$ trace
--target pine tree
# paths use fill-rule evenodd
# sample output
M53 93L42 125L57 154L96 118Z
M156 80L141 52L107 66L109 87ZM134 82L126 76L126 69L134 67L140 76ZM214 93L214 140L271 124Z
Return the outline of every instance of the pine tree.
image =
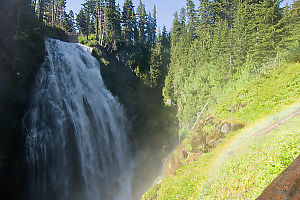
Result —
M190 37L192 37L193 38L197 27L198 25L198 18L197 13L195 9L195 5L192 0L187 0L187 10L186 14L188 18L188 30Z
M254 27L254 31L252 37L254 43L251 53L255 62L259 63L260 62L265 62L267 58L276 56L275 47L275 40L276 26L279 21L280 17L279 6L279 2L272 0L263 0L263 1L255 5L253 13L255 22Z
M89 34L88 33L88 19L86 18L87 14L86 16L84 9L83 11L82 7L77 15L76 20L76 25L81 33L85 35Z
M153 14L149 13L147 16L146 28L147 38L148 47L151 48L155 46L156 34L157 25L156 12L156 8L154 5Z
M291 5L291 7L287 6L284 11L284 14L278 25L278 33L277 37L278 37L280 42L279 43L277 47L277 51L281 51L284 50L286 51L285 56L287 60L294 62L300 62L300 38L299 34L300 30L300 1L298 0Z
M44 22L44 13L46 6L47 0L39 0L38 3L38 7L37 5L38 11L38 16L40 20L40 21Z
M202 28L207 28L211 23L212 25L212 19L211 4L209 0L200 0L200 5L198 10L199 14L198 13L199 17L200 24Z
M74 22L74 14L72 10L70 10L68 14L65 14L65 16L63 24L64 28L67 32L71 32L75 31Z
M150 76L150 80L152 87L162 87L163 81L163 76L162 69L161 69L163 61L162 52L161 33L159 33L157 40L157 42L155 48L152 49L151 54L150 70L149 72Z
M142 2L141 0L140 0L137 9L138 26L138 42L141 44L145 44L146 42L146 23L147 17L146 13L145 6Z
M104 12L105 18L105 25L107 34L106 36L106 40L115 50L117 47L117 41L119 41L121 37L121 28L120 23L121 21L119 9L117 8L115 0L108 0L105 4Z
M175 11L174 18L171 31L171 40L173 45L174 45L178 42L182 29L182 27L178 17L178 13L176 12Z
M162 55L162 65L161 69L164 79L167 74L169 66L170 60L170 47L171 49L170 42L170 36L167 31L166 27L164 24L162 31L161 37Z
M130 45L133 45L134 41L135 43L136 29L136 18L133 4L131 0L126 0L124 3L121 20L123 29L122 32L123 39Z
M137 16L138 22L137 26L138 32L138 38L136 43L135 44L136 58L135 59L137 64L139 68L139 71L144 73L145 72L149 70L150 50L151 47L148 46L146 39L147 38L146 33L147 32L146 29L147 17L145 9L145 5L143 4L141 0L140 1L137 10Z
M181 8L179 18L180 23L182 28L184 28L186 25L186 9L185 8Z

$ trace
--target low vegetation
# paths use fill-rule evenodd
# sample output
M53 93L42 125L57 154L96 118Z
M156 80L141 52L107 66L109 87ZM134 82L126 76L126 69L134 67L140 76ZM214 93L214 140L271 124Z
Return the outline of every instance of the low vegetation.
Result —
M222 99L218 105L211 109L211 114L223 120L227 119L241 121L246 123L247 127L238 131L229 133L216 148L212 149L209 153L202 154L196 161L184 163L173 175L166 177L162 177L162 180L151 188L143 197L144 200L164 199L255 199L271 181L293 161L300 154L300 148L298 144L300 141L300 128L299 124L300 120L299 116L290 120L282 126L268 133L262 135L256 134L262 129L269 126L265 121L266 117L272 115L275 121L283 117L287 113L281 111L290 107L299 109L299 103L294 104L300 97L299 89L300 73L300 69L299 64L292 64L290 63L255 78L239 88L234 92ZM236 113L232 113L228 108L233 105L244 104ZM183 143L187 146L191 143L190 136L188 136ZM192 135L198 134L194 132Z
M226 96L231 96L232 91L235 91L248 82L254 81L257 77L265 75L273 76L271 72L277 68L285 68L282 64L287 62L294 63L299 62L300 53L299 48L300 41L299 32L300 28L299 13L300 5L298 0L288 7L280 8L280 2L276 1L263 0L256 2L238 2L234 1L230 3L215 1L201 1L199 10L196 9L193 1L188 0L186 8L182 9L179 15L176 12L171 33L171 59L169 71L165 81L165 85L163 89L163 95L166 103L175 107L178 111L177 116L180 122L181 127L191 128L196 120L198 114L206 104L211 108ZM257 89L262 86L258 83ZM265 81L261 78L261 83ZM276 89L274 88L264 88L267 89ZM275 71L276 74L281 73Z
M224 98L218 102L211 112L214 113L217 118L222 119L228 119L230 118L234 121L239 121L245 123L253 122L255 120L273 113L281 109L283 105L288 105L292 103L300 97L300 63L290 63L288 64L283 64L274 68L265 73L259 75L241 86L230 91L228 98ZM237 109L234 114L230 108L231 107L236 107ZM239 107L243 109L238 109Z
M197 160L191 164L181 167L176 171L176 175L165 178L161 183L154 186L143 196L143 199L151 200L154 199L246 199L255 199L272 180L282 171L299 155L300 149L297 144L300 142L299 126L300 118L298 117L278 129L262 137L252 138L244 143L240 144L238 149L235 149L234 154L227 157L224 152L228 153L230 149L231 144L235 142L238 137L241 137L244 131L236 133L232 133L216 148L208 154L204 154Z
M179 138L186 137L183 141L167 159L168 164L174 163L178 169L171 171L171 175L165 176L143 196L143 200L166 199L255 199L271 181L299 155L299 123L300 117L296 117L273 131L260 135L256 133L270 125L265 123L266 118L273 115L280 119L288 106L300 108L298 104L292 104L300 99L300 67L299 62L300 54L299 47L300 41L299 0L289 6L282 8L280 2L265 0L254 2L201 1L198 11L192 0L187 0L186 8L175 14L171 35L171 59L170 66L163 90L164 99L166 104L177 109L177 115L181 129ZM196 120L206 104L208 105L201 120Z

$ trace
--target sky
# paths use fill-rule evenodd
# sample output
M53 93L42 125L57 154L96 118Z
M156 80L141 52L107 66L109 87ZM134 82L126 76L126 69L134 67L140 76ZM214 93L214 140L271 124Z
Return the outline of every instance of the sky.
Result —
M145 5L146 9L148 12L153 10L154 6L155 5L156 5L157 13L157 18L158 28L161 30L164 24L167 28L167 30L170 30L172 25L173 20L173 16L175 12L180 10L183 6L184 8L187 0L142 0L142 1ZM67 10L72 10L76 13L78 13L81 7L81 4L85 2L85 0L67 0ZM293 0L283 0L282 6L289 2L289 4L293 2ZM121 3L120 4L121 9L123 6L124 0L116 0L117 3ZM134 4L137 8L139 0L133 0ZM198 0L193 0L197 8L198 6Z

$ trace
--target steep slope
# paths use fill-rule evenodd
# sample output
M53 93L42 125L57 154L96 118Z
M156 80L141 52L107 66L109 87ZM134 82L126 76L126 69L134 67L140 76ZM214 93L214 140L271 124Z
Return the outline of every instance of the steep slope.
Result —
M300 108L299 90L300 76L300 71L299 64L289 64L280 67L256 78L231 92L213 108L209 110L214 119L212 123L207 123L207 120L202 120L198 125L196 130L185 139L174 154L180 161L180 168L172 175L164 178L157 184L152 187L143 197L143 199L251 199L257 198L266 187L279 174L292 163L295 158L299 155L300 149L299 145L300 139L300 118L299 114ZM206 153L202 150L194 151L191 147L196 139L204 135L209 136L212 132L219 131L215 126L218 124L214 121L221 121L221 124L230 124L238 122L247 126L239 131L232 131L228 133L225 139L221 138L216 141L212 141L218 146L211 149ZM232 113L232 108L236 109ZM188 155L183 155L185 151ZM197 145L203 145L202 142Z

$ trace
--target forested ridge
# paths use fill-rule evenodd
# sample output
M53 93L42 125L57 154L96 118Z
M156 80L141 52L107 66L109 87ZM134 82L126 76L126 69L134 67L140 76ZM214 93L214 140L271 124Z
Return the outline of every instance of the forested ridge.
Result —
M136 7L131 0L126 0L122 7L113 0L104 1L88 0L81 5L82 7L75 20L80 33L84 35L79 37L79 42L93 46L99 45L107 49L112 52L117 52L119 56L135 73L139 77L148 85L161 90L164 83L164 78L167 72L170 56L169 52L170 46L170 37L164 25L161 31L157 31L157 13L155 5L152 12L147 12L144 4L141 0Z
M299 1L295 1L292 5L281 6L281 1L201 1L197 8L192 0L186 0L186 7L175 13L171 31L168 34L165 25L162 30L157 32L157 23L155 6L152 13L147 13L144 5L141 0L136 8L131 1L125 1L123 7L113 1L103 1L87 0L78 14L75 18L75 22L80 31L84 36L79 37L79 42L93 46L100 45L111 51L117 52L119 58L124 60L127 65L147 84L160 90L163 88L163 95L166 104L175 106L178 111L178 117L183 127L190 127L196 119L198 114L206 104L214 105L220 97L243 81L249 80L253 77L279 65L286 61L298 62L299 52Z
M179 14L175 12L171 36L171 59L169 71L165 81L165 85L163 91L165 102L170 105L174 105L178 111L178 117L181 122L182 127L191 127L196 119L198 114L207 103L211 106L217 103L218 99L227 95L237 87L242 84L250 80L254 77L278 66L283 62L299 62L300 39L299 35L300 29L299 1L295 1L292 5L283 7L280 6L281 1L274 0L244 1L237 1L233 0L225 1L213 1L201 0L199 8L196 8L192 0L187 0L186 8L182 8Z
M273 130L269 128L263 128L273 116L277 121L282 114L289 111L293 106L299 109L298 105L300 94L299 90L300 26L300 14L299 1L295 1L290 5L283 6L280 1L267 0L255 1L212 1L200 0L200 6L196 7L193 1L187 0L186 7L174 14L173 25L170 34L170 62L163 90L163 97L166 105L176 108L180 127L179 134L180 145L164 160L164 172L158 180L143 196L143 200L170 199L256 199L273 180L299 156L299 129L298 116ZM297 183L290 181L295 191L285 190L287 200L294 198L290 194L295 194L299 195ZM265 199L278 198L276 188L271 195ZM265 134L260 134L260 129Z
M157 31L157 13L155 5L152 12L147 12L144 3L140 0L138 5L134 5L132 0L126 0L122 7L114 0L85 0L78 14L74 14L72 10L66 13L66 0L29 0L28 5L39 20L39 21L48 26L62 29L66 31L75 33L76 29L80 33L79 40L80 43L95 47L100 46L111 52L117 53L134 72L139 77L148 85L161 90L164 84L164 78L167 74L170 57L170 36L164 25L161 30Z
M299 123L296 122L299 116L273 129L263 128L273 116L277 121L283 113L288 112L290 108L299 109L298 105L300 94L299 90L300 26L300 14L299 1L295 1L290 5L283 6L281 1L266 0L256 1L211 1L201 0L198 9L192 0L187 0L186 7L174 14L173 26L170 35L170 63L163 90L163 97L166 105L176 108L180 127L179 138L183 140L176 148L164 161L164 172L158 181L143 196L143 200L168 199L256 199L273 180L299 156ZM290 181L294 189L293 194L298 194L296 183ZM289 189L285 190L287 199L293 199ZM273 189L274 193L265 199L279 197Z

